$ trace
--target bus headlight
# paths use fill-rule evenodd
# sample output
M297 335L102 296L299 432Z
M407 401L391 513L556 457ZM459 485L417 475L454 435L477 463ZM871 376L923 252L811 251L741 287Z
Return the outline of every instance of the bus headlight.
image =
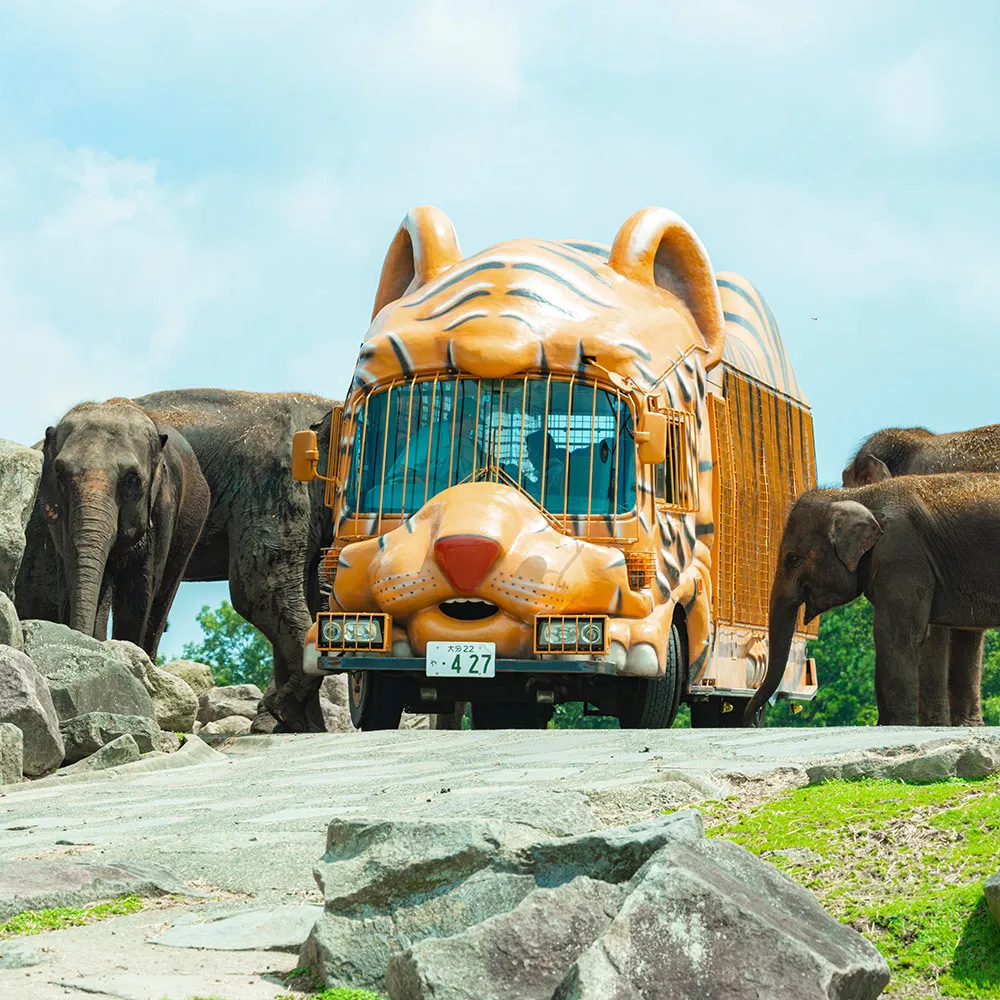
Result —
M324 651L338 651L360 649L386 652L386 637L392 634L388 615L382 614L352 613L322 613L318 618L320 640L317 647Z
M588 652L601 653L606 652L607 620L604 616L598 617L571 616L573 617L536 617L535 643L537 652Z

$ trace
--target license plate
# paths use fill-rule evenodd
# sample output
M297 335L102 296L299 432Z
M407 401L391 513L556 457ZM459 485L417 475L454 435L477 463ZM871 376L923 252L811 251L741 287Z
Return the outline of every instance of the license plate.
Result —
M426 675L438 677L495 677L495 643L487 642L467 642L457 643L437 641L431 641L427 643L426 666Z

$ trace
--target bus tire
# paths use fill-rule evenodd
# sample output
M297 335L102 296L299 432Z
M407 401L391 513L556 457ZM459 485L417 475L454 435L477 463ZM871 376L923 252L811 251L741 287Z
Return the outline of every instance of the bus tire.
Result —
M520 729L545 729L552 715L552 705L542 705L532 702L471 702L471 725L474 730Z
M634 696L618 709L619 726L630 729L659 729L670 728L676 716L680 700L683 656L683 645L679 625L675 622L671 625L667 648L667 660L664 673L660 678L634 680Z
M363 671L349 671L348 678L349 706L352 724L358 729L366 731L398 729L403 709L403 701L392 678L376 671L367 670Z
M712 697L704 701L691 701L691 728L739 728L743 726L744 712L749 702L749 698L734 698ZM765 726L766 704L758 712L752 728L760 728ZM725 711L726 704L731 705L731 710Z

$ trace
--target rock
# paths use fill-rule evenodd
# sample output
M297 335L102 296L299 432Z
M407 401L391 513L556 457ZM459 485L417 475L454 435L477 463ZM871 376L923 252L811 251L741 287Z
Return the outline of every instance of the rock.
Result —
M432 728L431 721L432 717L428 714L403 712L400 721L398 728L401 730L426 730Z
M203 727L202 723L196 720L192 727L192 735L196 735L200 732Z
M0 645L6 645L18 650L23 650L23 637L21 627L14 604L6 594L0 591Z
M156 667L142 648L130 642L111 640L106 644L121 657L136 678L142 683L153 702L156 722L164 730L186 732L190 731L196 718L198 707L197 695L184 679L179 676Z
M252 721L250 731L252 734L261 735L268 735L272 733L277 725L277 721L268 711L259 711ZM195 725L200 726L200 722Z
M239 714L251 721L258 715L258 704L262 696L258 686L251 684L216 687L199 694L197 720L204 724Z
M984 888L984 893L989 909L997 923L1000 924L1000 873L987 878Z
M132 735L126 733L111 741L89 756L77 762L59 770L58 776L73 775L85 772L103 770L138 761L141 755L135 740Z
M188 915L176 921L167 931L151 941L155 944L181 948L199 948L229 951L284 951L297 952L324 910L320 905L290 904L268 907L253 907L236 914L229 914L198 922L196 916Z
M82 906L92 902L133 894L143 897L174 895L205 897L206 893L194 891L164 868L153 864L141 865L76 861L57 859L10 861L6 859L0 869L0 924L20 911Z
M985 735L975 734L961 737L948 736L921 746L893 747L859 751L810 765L806 768L809 782L813 784L832 779L853 780L864 778L888 779L922 783L946 780L950 778L982 778L1000 772L1000 747Z
M159 749L167 753L173 753L179 750L181 746L181 741L176 733L167 731L160 731L158 735Z
M773 1000L874 1000L890 980L885 959L860 935L830 916L809 892L739 846L721 839L665 845L635 876L630 893L608 929L578 957L551 1000L659 1000L666 997L730 998L763 997Z
M215 686L214 676L211 667L205 664L188 660L175 660L162 665L159 669L178 677L186 683L194 692L196 697Z
M23 773L30 776L40 775L58 766L64 758L64 745L59 729L59 720L48 688L43 677L26 654L7 646L0 646L0 721L10 723L20 729L23 737Z
M160 749L159 731L154 721L144 716L126 716L100 712L92 712L61 723L60 727L65 747L65 761L71 764L90 756L122 735L130 733L141 753Z
M59 718L64 721L92 712L108 712L121 715L155 717L154 705L142 682L135 677L119 655L103 643L60 624L30 620L22 623L25 651L45 678Z
M588 798L579 792L562 792L523 787L506 790L466 788L436 796L430 804L416 807L414 811L422 817L459 818L474 817L495 819L530 826L541 832L558 837L566 837L590 832L600 825L589 805Z
M391 956L426 938L456 935L488 918L508 913L538 887L554 887L582 876L596 876L612 884L627 881L661 847L676 840L703 837L701 815L690 810L622 829L558 838L542 836L530 826L484 818L374 821L335 819L328 828L327 851L314 873L325 898L325 911L303 947L299 960L319 973L328 986L358 986L378 991L383 988L385 971Z
M240 715L233 715L204 724L199 731L201 735L221 735L236 736L249 734L251 726L250 720Z
M320 688L321 696L334 705L349 710L349 700L347 678L347 674L338 674L325 677Z
M23 774L23 736L21 730L11 723L0 723L0 785L13 784L21 782Z
M332 733L356 731L351 721L349 709L334 703L321 696L320 701L326 731ZM257 719L254 726L258 725Z
M26 544L25 531L30 514L34 506L44 458L40 451L11 444L0 450L0 589L9 597L13 597L13 589Z
M536 889L510 912L491 917L457 935L441 938L428 938L389 959L385 980L391 1000L464 1000L470 996L469 983L476 983L476 1000L549 1000L573 961L609 926L625 897L625 888L582 876L558 887Z
M11 970L35 966L49 960L53 957L27 941L7 940L0 939L0 970Z

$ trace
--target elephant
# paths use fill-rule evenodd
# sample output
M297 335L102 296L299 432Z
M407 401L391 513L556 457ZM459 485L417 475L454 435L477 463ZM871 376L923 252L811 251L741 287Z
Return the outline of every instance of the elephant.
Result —
M874 606L875 690L880 725L913 725L919 720L918 652L929 625L980 630L1000 623L1000 565L994 556L1000 545L1000 474L955 474L895 477L859 488L809 490L795 502L786 521L770 596L769 627L769 658L766 677L747 705L743 724L750 725L781 683L800 607L805 606L805 621L864 594ZM953 715L969 724L981 719L979 684L952 685Z
M842 474L843 485L847 487L867 485L893 476L957 472L1000 472L1000 423L958 432L935 434L923 428L886 428L871 435L861 446ZM944 630L932 626L920 654L921 718L954 725L982 725L981 717L971 718L951 709L952 687L956 704L968 704L964 689L971 686L979 691L982 666L983 632L978 630Z
M190 445L175 429L155 420L129 399L113 399L103 403L83 403L74 407L54 426L48 427L42 447L44 465L34 512L46 526L60 570L49 598L71 627L87 635L106 638L108 615L113 612L113 637L139 644L154 660L170 606L209 511L209 488Z

